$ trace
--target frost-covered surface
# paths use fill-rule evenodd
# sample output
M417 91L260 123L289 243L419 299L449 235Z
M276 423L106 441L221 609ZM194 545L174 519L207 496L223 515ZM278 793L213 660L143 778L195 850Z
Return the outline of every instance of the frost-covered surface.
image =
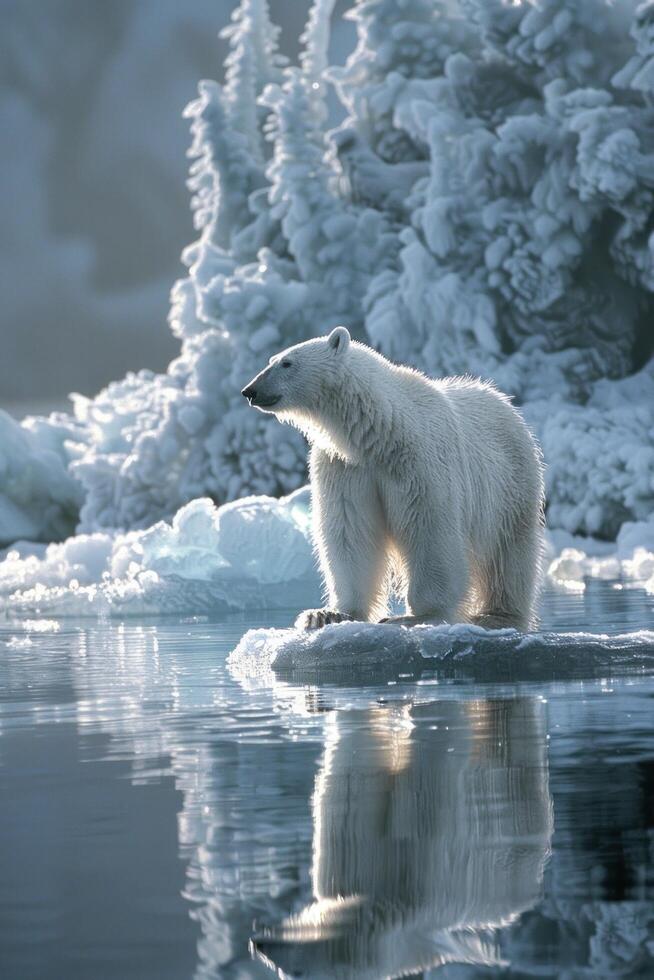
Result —
M10 416L0 410L0 545L22 538L38 540L51 540L63 537L74 529L80 504L83 498L81 486L68 469L64 441L72 435L68 422L59 425L55 416L48 419L28 419L20 426Z
M585 533L614 537L625 522L643 522L654 513L654 363L635 375L620 381L599 380L586 404L552 408L545 403L527 410L534 415L542 411L542 420L538 426L547 463L546 482L549 501L548 520L552 526Z
M91 400L77 399L62 460L82 489L79 531L146 528L199 496L221 503L252 493L287 494L305 481L305 449L299 434L247 409L239 390L275 350L343 323L388 355L436 374L469 372L492 378L521 404L543 443L548 470L549 524L571 532L614 539L624 522L644 522L654 513L654 363L652 356L654 257L650 234L654 204L654 4L597 0L542 0L507 5L499 0L406 1L366 0L353 8L359 42L344 67L325 71L332 0L315 3L298 69L281 62L265 0L243 0L235 18L224 86L205 80L187 111L193 135L190 185L199 239L183 253L189 274L173 288L170 324L182 350L163 376L144 371L115 383ZM335 132L325 133L327 79L334 88L346 117Z
M327 674L367 669L396 671L403 668L430 668L454 671L470 677L494 676L563 677L609 669L651 670L654 666L654 632L645 630L616 635L585 633L547 633L523 634L515 630L488 630L468 625L413 626L344 622L312 632L258 629L247 632L230 657L230 666L237 676L248 677L275 671L296 673Z
M217 508L208 498L196 499L178 511L171 523L160 522L146 530L114 535L102 532L77 535L60 544L54 543L32 554L27 546L9 551L0 566L0 602L10 615L104 616L212 612L308 605L320 602L320 586L312 549L308 510L308 490L301 490L286 498L251 497Z

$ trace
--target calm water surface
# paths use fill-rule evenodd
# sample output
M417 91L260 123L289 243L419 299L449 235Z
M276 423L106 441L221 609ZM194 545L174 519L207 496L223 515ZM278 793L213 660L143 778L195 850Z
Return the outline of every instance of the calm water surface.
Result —
M128 980L297 976L320 978L550 976L573 978L611 976L654 977L654 681L644 674L477 684L428 673L309 684L288 677L234 677L226 661L246 628L290 623L296 611L214 622L167 620L107 624L34 622L0 629L0 976L5 980ZM549 629L618 632L653 626L654 602L641 592L593 581L584 595L548 594L542 623Z

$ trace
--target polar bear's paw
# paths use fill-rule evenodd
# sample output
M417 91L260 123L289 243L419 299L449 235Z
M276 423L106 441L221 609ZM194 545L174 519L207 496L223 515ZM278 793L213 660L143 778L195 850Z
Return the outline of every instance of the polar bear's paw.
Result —
M306 610L299 615L295 622L295 627L298 629L310 630L317 629L332 623L338 623L344 621L350 621L354 618L336 610L325 608L313 609Z

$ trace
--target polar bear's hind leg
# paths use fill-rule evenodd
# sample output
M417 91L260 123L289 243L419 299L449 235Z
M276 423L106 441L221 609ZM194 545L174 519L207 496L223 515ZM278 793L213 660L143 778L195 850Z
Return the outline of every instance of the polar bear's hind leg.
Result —
M516 524L511 535L499 540L491 559L481 565L479 578L480 608L472 620L477 624L491 629L511 627L522 630L532 629L536 624L535 608L541 572L543 541L543 535L540 511L535 511Z

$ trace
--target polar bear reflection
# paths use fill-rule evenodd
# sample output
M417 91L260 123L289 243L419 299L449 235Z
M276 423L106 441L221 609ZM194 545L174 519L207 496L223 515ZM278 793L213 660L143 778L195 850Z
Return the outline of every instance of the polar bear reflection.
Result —
M504 926L537 902L553 829L545 753L544 705L535 699L441 702L415 707L381 707L360 711L339 711L330 716L324 764L317 778L314 799L314 852L312 878L315 901L298 914L259 934L252 943L254 953L284 976L337 977L400 977L451 962L489 964L501 962L493 937L495 928Z

